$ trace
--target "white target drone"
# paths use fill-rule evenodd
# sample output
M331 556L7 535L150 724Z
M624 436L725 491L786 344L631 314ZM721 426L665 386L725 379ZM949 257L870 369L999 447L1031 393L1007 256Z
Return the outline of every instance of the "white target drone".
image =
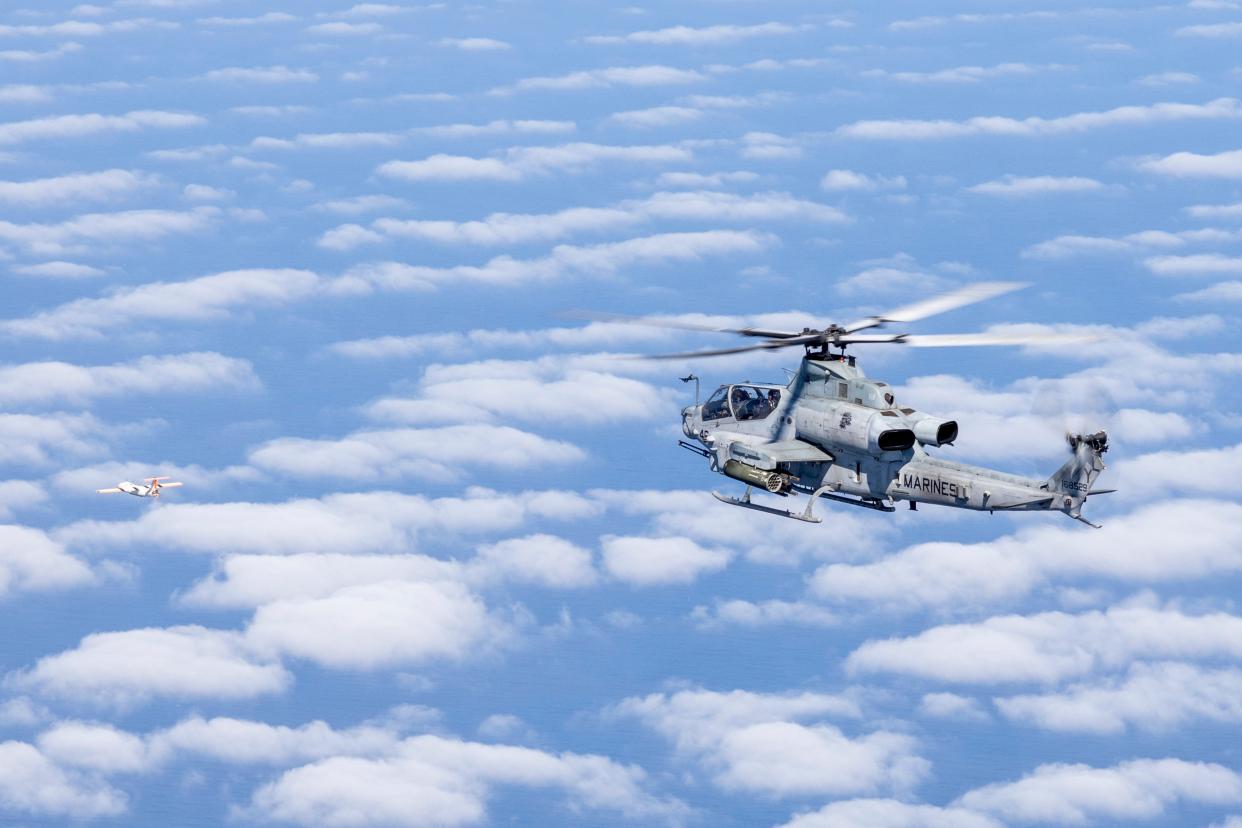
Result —
M95 490L101 494L123 493L139 497L146 497L159 498L162 488L174 488L183 486L182 482L161 482L170 480L170 477L153 477L144 479L142 484L125 481L119 482L115 487Z
M983 282L849 324L792 332L754 329L721 329L657 319L610 318L617 321L733 334L760 340L756 343L714 350L646 357L656 359L687 359L802 346L806 350L799 370L786 385L745 382L721 386L706 400L682 411L682 433L696 442L679 441L679 445L709 460L710 469L748 485L742 498L714 494L721 502L810 522L821 522L811 511L818 497L891 513L896 501L933 504L982 511L1058 511L1094 527L1080 512L1088 496L1114 490L1091 488L1104 467L1102 456L1109 448L1106 432L1067 435L1071 457L1045 481L934 457L925 449L952 445L958 436L958 423L901 405L886 382L867 378L845 347L855 344L898 344L913 347L1068 344L1085 342L1089 337L1047 334L1034 336L987 333L927 335L860 333L890 323L909 323L1026 287L1014 282ZM750 501L753 486L779 496L807 494L812 498L802 512L786 511ZM692 373L684 382L699 381Z

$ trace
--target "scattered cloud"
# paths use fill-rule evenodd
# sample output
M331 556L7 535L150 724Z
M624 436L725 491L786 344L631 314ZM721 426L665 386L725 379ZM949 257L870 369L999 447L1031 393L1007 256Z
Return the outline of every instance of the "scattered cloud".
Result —
M978 194L1005 197L1024 197L1060 193L1092 192L1105 189L1105 185L1099 181L1091 178L1075 176L1068 177L1046 176L1024 177L1006 175L1000 179L981 183L966 188L967 192Z
M1160 103L1142 106L1124 106L1101 112L1084 112L1053 118L1034 116L1021 119L1001 116L981 116L959 121L949 120L879 120L859 121L839 127L836 131L837 136L850 138L896 140L929 140L982 135L1031 136L1067 134L1113 126L1196 120L1232 119L1242 117L1242 107L1234 98L1219 98L1204 104Z

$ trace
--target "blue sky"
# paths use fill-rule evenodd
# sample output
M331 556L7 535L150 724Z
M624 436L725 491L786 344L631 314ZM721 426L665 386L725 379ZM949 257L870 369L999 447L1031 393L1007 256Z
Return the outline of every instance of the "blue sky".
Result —
M0 689L0 811L5 824L406 826L545 825L825 826L1242 825L1242 616L1236 604L1242 566L1237 310L1242 299L1242 3L1215 0L1175 4L921 3L443 4L118 0L103 5L35 4L0 14L0 465L0 594L7 623ZM725 338L570 318L576 308L733 326L841 323L972 281L1029 281L1029 289L919 324L919 333L1021 329L1092 335L1076 348L857 351L869 374L891 381L903 401L962 423L949 456L1043 478L1063 461L1065 427L1108 427L1111 494L1087 505L1098 532L1056 515L981 515L930 509L886 515L820 504L821 526L782 521L716 503L708 491L737 489L676 446L688 370L705 382L780 380L796 353L678 364L616 357L725 345ZM159 502L94 495L94 489L158 473L186 482Z

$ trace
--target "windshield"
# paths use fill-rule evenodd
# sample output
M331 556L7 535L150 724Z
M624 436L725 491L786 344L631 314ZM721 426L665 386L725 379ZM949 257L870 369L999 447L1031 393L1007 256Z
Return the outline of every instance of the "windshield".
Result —
M702 411L702 419L707 420L712 420L730 416L727 394L727 386L722 386L717 389L703 406Z

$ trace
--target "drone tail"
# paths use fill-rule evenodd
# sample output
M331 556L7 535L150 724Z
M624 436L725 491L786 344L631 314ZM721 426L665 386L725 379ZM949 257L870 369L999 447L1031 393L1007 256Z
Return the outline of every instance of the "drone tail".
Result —
M1082 506L1090 494L1102 494L1112 490L1093 490L1092 485L1105 467L1102 456L1108 449L1107 433L1102 431L1092 434L1075 434L1067 435L1071 456L1046 482L1043 488L1058 495L1051 507L1063 511L1072 518L1089 524L1081 515Z

